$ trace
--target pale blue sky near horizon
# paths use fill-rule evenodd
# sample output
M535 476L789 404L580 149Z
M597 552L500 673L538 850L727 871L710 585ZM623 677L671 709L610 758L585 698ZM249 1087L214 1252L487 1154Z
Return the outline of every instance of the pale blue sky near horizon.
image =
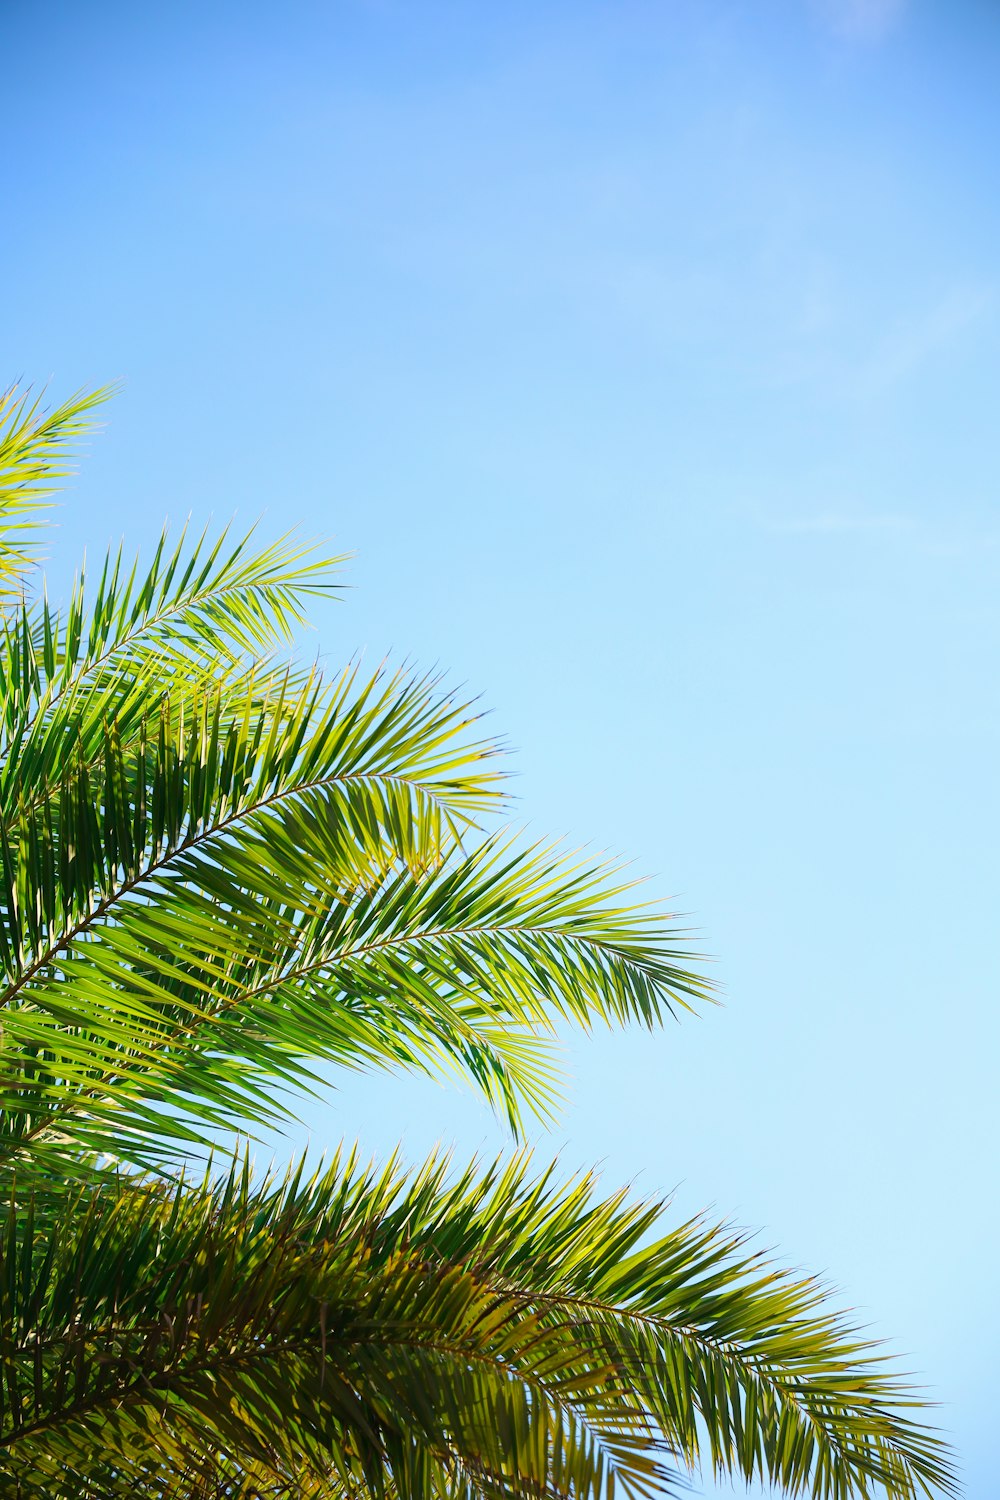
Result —
M1000 208L995 166L1000 133L1000 7L971 0L679 0L675 3L335 3L40 6L9 0L0 10L8 130L2 335L4 376L48 384L52 395L119 378L124 384L62 505L49 573L58 594L85 545L92 556L121 535L147 546L165 520L261 520L268 535L296 524L354 554L344 601L318 609L310 652L408 657L478 691L514 752L518 816L533 830L625 854L691 921L724 990L724 1006L660 1033L575 1037L566 1049L567 1107L537 1150L654 1194L674 1188L678 1214L711 1206L830 1279L924 1379L957 1443L969 1500L991 1500L995 1486L994 1344L1000 1322L996 1243L998 795ZM506 1139L477 1100L447 1088L374 1076L343 1080L295 1138L321 1150L345 1136L416 1159L436 1141L493 1153Z

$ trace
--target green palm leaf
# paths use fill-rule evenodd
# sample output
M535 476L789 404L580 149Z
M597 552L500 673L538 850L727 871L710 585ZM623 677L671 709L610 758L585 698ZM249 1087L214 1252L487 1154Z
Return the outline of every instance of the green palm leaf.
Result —
M255 550L248 536L226 546L226 534L211 544L205 534L188 548L184 538L170 551L163 535L150 566L141 575L136 564L125 570L121 550L106 559L92 606L88 606L84 578L77 580L65 611L25 604L5 612L0 658L0 731L4 753L0 796L7 807L12 799L36 807L45 799L53 776L61 776L68 740L91 767L98 761L109 724L126 743L169 700L175 715L210 687L230 683L238 692L250 675L262 702L282 676L264 669L269 655L289 641L307 598L331 591L330 569L338 562L290 539Z
M697 1221L662 1233L662 1205L601 1196L590 1178L558 1184L551 1172L533 1180L523 1159L455 1177L439 1159L409 1178L395 1165L363 1172L351 1158L308 1180L253 1184L244 1168L210 1189L159 1188L130 1181L84 1193L73 1215L28 1225L12 1210L0 1274L0 1446L9 1476L52 1496L131 1493L198 1494L256 1473L270 1495L298 1482L302 1493L418 1497L450 1495L597 1497L661 1495L702 1454L720 1473L773 1479L788 1491L839 1500L882 1484L896 1497L955 1490L941 1442L905 1415L912 1398L850 1322L827 1311L815 1282L796 1279L748 1251L739 1236ZM154 1431L160 1478L145 1472Z
M78 393L49 412L42 411L40 399L30 400L29 394L12 387L0 393L0 602L22 596L25 575L35 559L42 516L48 498L57 490L59 481L71 472L67 464L67 450L92 427L90 413L110 396L111 388Z

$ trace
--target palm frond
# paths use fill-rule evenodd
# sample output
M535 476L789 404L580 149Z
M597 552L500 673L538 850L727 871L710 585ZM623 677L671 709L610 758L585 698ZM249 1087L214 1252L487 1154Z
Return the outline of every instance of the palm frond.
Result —
M686 967L682 939L664 913L622 903L623 888L606 872L491 839L468 851L451 842L436 869L384 858L385 818L363 870L357 837L343 856L334 835L341 813L325 794L323 802L228 829L225 853L176 840L176 854L113 904L86 910L67 941L56 940L10 982L1 1015L12 1056L26 1059L21 1073L0 1080L7 1152L42 1146L52 1131L137 1160L151 1129L150 1107L171 1103L159 1137L197 1140L197 1121L214 1128L272 1120L282 1108L274 1083L300 1088L312 1080L302 1063L322 1059L350 1066L397 1065L459 1068L518 1124L521 1099L541 1110L551 1097L551 1066L542 1039L558 1021L659 1024L673 1009L708 994L708 985ZM16 906L16 888L8 881L8 910Z
M262 678L268 656L291 639L293 628L302 622L305 599L332 591L331 573L339 561L290 538L262 547L252 547L252 533L230 543L225 532L212 543L206 532L190 546L184 534L172 549L164 533L150 565L140 572L137 561L127 567L121 550L106 557L91 605L83 576L76 581L64 612L42 604L23 604L0 622L0 747L3 762L0 796L6 806L13 795L22 801L25 787L43 793L71 742L93 764L110 723L126 741L148 715L169 699L175 710L209 686Z
M71 473L67 458L72 447L92 426L90 414L111 395L111 387L78 393L48 412L42 409L40 398L30 400L30 393L13 386L0 393L0 605L22 595L25 574L34 560L46 502L58 487L58 481Z
M956 1490L946 1447L907 1414L919 1402L871 1343L828 1307L815 1282L795 1278L747 1251L741 1237L700 1222L658 1232L664 1206L599 1195L592 1178L559 1183L551 1172L533 1179L525 1159L455 1175L440 1158L408 1178L395 1163L375 1172L344 1159L310 1180L254 1184L244 1166L214 1187L166 1189L130 1180L82 1194L75 1213L33 1225L11 1210L0 1273L0 1462L9 1479L57 1496L129 1493L199 1495L256 1474L276 1497L295 1475L307 1493L427 1500L427 1496L594 1500L661 1495L702 1456L720 1472L779 1483L788 1493L843 1500L882 1489L897 1500ZM162 1490L148 1473L152 1435Z

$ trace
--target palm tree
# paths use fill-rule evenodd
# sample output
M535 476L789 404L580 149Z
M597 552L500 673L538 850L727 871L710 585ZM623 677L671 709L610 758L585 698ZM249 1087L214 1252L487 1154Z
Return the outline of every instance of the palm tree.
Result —
M532 1168L526 1156L463 1171L437 1158L415 1173L340 1156L317 1174L256 1178L240 1150L220 1172L209 1154L219 1141L288 1118L298 1089L321 1087L323 1066L447 1069L470 1078L517 1133L525 1109L544 1112L552 1100L551 1035L560 1022L654 1025L710 996L671 916L638 903L624 878L495 829L504 796L497 745L483 736L475 710L428 677L352 666L333 679L289 659L288 645L310 597L329 590L335 562L289 541L165 540L143 570L116 552L57 609L29 585L41 505L104 393L79 396L48 413L11 391L0 408L0 714L0 962L0 1153L7 1194L0 1266L0 1462L5 1494L37 1497L373 1497L377 1500L597 1500L668 1493L696 1463L817 1497L955 1493L948 1450L920 1418L918 1397L810 1281L785 1273L725 1228L703 1220L664 1228L664 1207Z

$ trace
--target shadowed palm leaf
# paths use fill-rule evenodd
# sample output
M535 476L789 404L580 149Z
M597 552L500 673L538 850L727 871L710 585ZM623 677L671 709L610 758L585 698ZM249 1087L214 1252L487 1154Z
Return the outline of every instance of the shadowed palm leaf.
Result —
M9 1196L0 1280L0 1462L10 1492L25 1496L342 1497L433 1500L659 1495L697 1462L833 1500L882 1489L900 1498L952 1487L945 1450L906 1410L918 1404L865 1341L825 1308L816 1285L777 1273L724 1230L692 1223L656 1239L663 1208L598 1198L593 1184L529 1180L524 1162L453 1177L436 1161L412 1179L343 1162L309 1182L255 1183L247 1170L200 1188L176 1173L222 1130L246 1131L288 1115L296 1089L321 1087L323 1065L445 1068L467 1076L517 1129L525 1107L544 1113L554 1097L550 1034L560 1021L653 1024L709 995L669 914L641 904L614 867L591 866L488 826L503 801L496 742L482 736L476 708L410 671L322 673L289 665L285 653L310 597L327 589L331 560L293 542L203 539L158 551L145 571L112 555L93 590L80 579L62 611L11 586L0 643L0 1160ZM0 516L14 526L0 550L5 579L24 579L40 496L65 469L59 455L97 398L69 403L49 418L12 395L0 413Z
M942 1448L898 1409L908 1396L863 1337L825 1309L817 1285L781 1273L725 1229L695 1221L653 1239L664 1205L600 1197L593 1181L529 1177L527 1160L450 1176L442 1160L407 1178L396 1165L363 1171L349 1158L308 1181L255 1184L244 1170L214 1188L167 1187L131 1180L83 1191L60 1223L11 1208L2 1274L3 1442L11 1472L24 1483L68 1493L135 1494L154 1433L163 1494L184 1475L203 1484L248 1482L255 1469L270 1484L318 1485L317 1493L392 1493L407 1500L433 1493L506 1495L654 1495L697 1456L702 1434L718 1470L772 1478L792 1491L846 1497L875 1480L902 1496L948 1478Z

